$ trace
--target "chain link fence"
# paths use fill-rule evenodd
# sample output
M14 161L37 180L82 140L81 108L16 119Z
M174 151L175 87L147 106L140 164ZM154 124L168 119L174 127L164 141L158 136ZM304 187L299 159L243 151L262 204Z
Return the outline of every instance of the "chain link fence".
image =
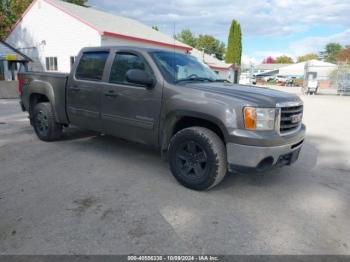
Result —
M350 95L350 63L338 63L337 69L334 70L330 75L331 85L337 89L337 94L342 95Z

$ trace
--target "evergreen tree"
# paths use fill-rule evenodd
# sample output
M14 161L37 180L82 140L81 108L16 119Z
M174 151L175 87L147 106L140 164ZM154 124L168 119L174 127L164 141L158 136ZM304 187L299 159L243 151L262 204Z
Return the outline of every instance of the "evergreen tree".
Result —
M228 38L228 43L227 50L225 58L226 63L232 63L236 65L241 65L242 45L241 25L235 20L233 20L231 24L231 25Z

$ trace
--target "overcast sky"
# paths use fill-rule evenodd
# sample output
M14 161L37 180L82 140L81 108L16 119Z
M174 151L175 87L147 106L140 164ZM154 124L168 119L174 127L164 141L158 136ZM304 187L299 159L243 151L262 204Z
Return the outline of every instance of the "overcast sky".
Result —
M210 34L227 44L228 32L232 19L238 20L242 26L243 42L243 53L245 60L250 59L260 61L265 57L270 55L275 56L285 54L294 57L309 52L318 52L327 43L332 41L350 45L350 0L215 0L168 0L164 1L134 0L89 0L89 5L97 9L119 15L136 19L150 26L157 25L160 31L172 35L174 31L174 23L177 32L184 28L188 28L196 34Z

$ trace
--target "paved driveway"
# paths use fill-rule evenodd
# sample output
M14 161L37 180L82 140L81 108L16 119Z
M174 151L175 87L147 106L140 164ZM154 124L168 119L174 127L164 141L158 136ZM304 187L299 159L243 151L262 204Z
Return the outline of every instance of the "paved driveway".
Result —
M76 129L69 129L62 141L46 144L37 139L15 100L0 100L0 254L135 254L167 253L198 254L202 253L221 254L350 254L350 97L311 96L303 98L305 102L305 122L308 126L306 142L298 162L292 166L262 174L229 174L221 185L208 192L195 192L180 186L169 172L167 163L161 161L158 152L144 146Z

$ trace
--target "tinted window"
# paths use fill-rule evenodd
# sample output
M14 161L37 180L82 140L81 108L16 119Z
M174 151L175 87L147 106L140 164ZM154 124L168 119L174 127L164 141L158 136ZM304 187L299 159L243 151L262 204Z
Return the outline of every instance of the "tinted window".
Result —
M126 53L117 53L116 57L115 58L111 69L110 80L111 83L122 83L127 84L129 83L126 78L126 74L128 70L133 69L140 69L146 71L150 74L150 69L142 58L134 54Z
M84 53L81 59L80 60L76 73L76 77L79 79L89 80L96 81L102 80L102 78L106 61L109 53L107 52L91 52L87 53Z

